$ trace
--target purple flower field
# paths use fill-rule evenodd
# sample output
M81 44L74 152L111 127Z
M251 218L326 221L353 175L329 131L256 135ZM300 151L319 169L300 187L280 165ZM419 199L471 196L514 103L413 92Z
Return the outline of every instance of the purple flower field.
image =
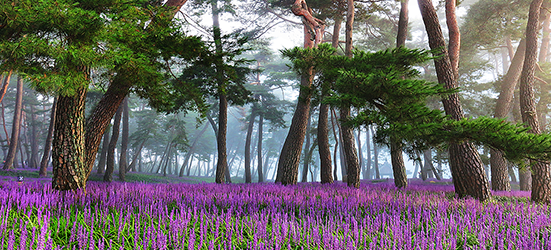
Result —
M62 193L52 190L49 183L31 182L20 185L13 181L0 181L0 249L233 249L551 249L551 211L549 206L528 204L529 192L498 193L494 201L483 204L473 199L454 199L452 185L428 184L414 181L406 190L397 190L388 182L376 184L363 183L360 189L352 189L341 183L329 185L313 184L286 186L271 184L185 184L89 183L86 196L82 193Z

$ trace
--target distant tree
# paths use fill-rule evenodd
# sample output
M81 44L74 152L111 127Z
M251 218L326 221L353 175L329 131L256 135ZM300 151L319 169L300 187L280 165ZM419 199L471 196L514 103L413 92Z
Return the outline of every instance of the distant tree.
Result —
M123 109L120 105L115 116L112 129L112 135L109 141L109 145L107 153L106 170L104 174L103 181L108 182L112 182L113 178L112 175L114 171L115 167L115 151L119 136L120 132L120 124L122 116Z
M17 93L15 103L14 116L13 114L12 132L8 154L5 159L3 169L6 170L14 168L14 162L16 155L19 139L20 131L21 127L22 115L23 87L23 78L20 76L18 76L17 83Z
M57 98L54 98L54 99L51 110L50 116L50 120L48 128L47 136L45 142L43 153L40 165L39 174L40 177L44 177L47 176L47 169L50 157L52 140L53 138L53 132L55 121L54 122L55 117L56 107Z

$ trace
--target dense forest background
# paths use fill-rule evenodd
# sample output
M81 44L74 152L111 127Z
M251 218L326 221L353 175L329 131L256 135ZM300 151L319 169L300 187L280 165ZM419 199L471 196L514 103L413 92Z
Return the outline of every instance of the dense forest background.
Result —
M87 91L73 90L85 94L86 133L94 122L95 113L112 85L125 75L130 84L124 98L118 97L120 105L112 105L113 119L107 119L104 132L96 136L97 157L92 157L93 165L88 178L107 181L117 180L124 181L126 172L146 172L176 178L202 175L206 181L229 182L255 182L274 181L286 183L286 164L279 154L288 150L286 140L298 141L288 136L303 134L298 157L289 157L299 161L295 178L302 182L323 181L323 155L331 154L331 180L349 181L349 165L358 164L359 179L396 178L396 153L405 159L400 173L410 178L455 178L450 166L449 144L419 147L411 141L397 142L395 134L388 140L381 139L387 123L365 122L355 126L346 123L347 117L363 114L362 108L324 100L337 95L326 92L322 82L329 74L310 74L310 90L302 133L294 132L293 122L304 97L305 69L299 69L296 52L290 51L292 47L308 47L310 43L332 43L333 54L352 57L353 50L374 53L402 46L413 49L430 49L440 60L431 43L425 12L422 17L415 2L383 1L273 1L269 0L221 1L190 0L148 3L160 7L178 2L169 12L174 16L169 31L158 28L154 18L147 30L160 29L156 35L194 37L201 41L167 40L138 45L120 38L114 44L144 54L135 60L124 55L103 65L89 68ZM531 124L522 118L520 81L527 41L530 1L479 0L460 2L458 6L449 7L450 1L418 3L434 6L447 43L459 45L455 62L453 47L449 51L463 116L472 118L489 117L503 118L508 122ZM5 168L27 168L40 170L42 177L51 174L50 149L53 133L52 117L63 117L54 113L58 94L71 96L73 92L41 82L29 69L5 59L2 89L0 143ZM548 133L549 99L549 44L550 14L545 1L537 18L537 61L534 72L534 92L531 98L537 111L538 133ZM494 189L508 190L512 187L530 190L530 170L522 164L505 161L495 144L476 144L485 178L492 181ZM430 60L421 60L411 67L415 79L445 84L437 74L441 66ZM150 67L142 71L125 67L149 55L148 48L157 48L162 62L146 63ZM432 110L448 110L439 93L420 100ZM329 150L321 154L320 115L325 115ZM451 17L456 18L461 41L454 40L455 30L449 30ZM132 27L121 26L119 37L141 37L131 32ZM209 51L214 56L183 55L183 51ZM350 160L347 149L352 144L357 163ZM293 6L301 6L308 14L297 14ZM8 45L3 45L2 58L7 58ZM120 11L129 19L145 19ZM478 195L465 191L469 195L484 199L484 194ZM149 71L162 72L163 77L156 76ZM405 18L406 32L400 31ZM170 43L187 47L173 48ZM319 26L312 25L309 15ZM168 86L168 92L157 86ZM452 9L457 13L445 13ZM501 181L496 177L499 170Z

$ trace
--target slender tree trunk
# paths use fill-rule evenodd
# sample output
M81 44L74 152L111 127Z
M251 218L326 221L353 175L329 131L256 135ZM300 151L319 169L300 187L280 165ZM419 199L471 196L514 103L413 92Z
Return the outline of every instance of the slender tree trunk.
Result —
M373 143L374 159L375 177L375 179L380 179L380 175L378 157L378 145L376 144L374 139L373 138ZM373 131L373 127L370 127L372 135L372 138L376 137L375 136L375 132Z
M196 135L188 152L180 169L179 176L179 177L183 177L185 167L188 166L189 162L190 159L192 154L195 150L195 148L199 140L204 133L207 129L208 128L208 124L205 124L205 125L201 131Z
M301 86L298 101L289 131L281 151L276 178L276 182L284 185L297 183L299 163L309 114L312 93L311 88L314 73L312 68L306 70L301 77ZM292 7L292 11L295 15L303 17L304 22L304 48L315 48L322 38L324 25L322 21L313 17L310 9L306 5L305 0L296 0Z
M534 77L537 58L537 50L538 48L537 39L539 27L539 18L540 10L543 0L533 0L530 5L529 16L526 31L526 53L520 80L520 102L522 121L530 127L529 133L540 134L539 124L535 105L534 84L535 79ZM551 198L551 174L548 162L536 162L531 166L532 174L532 192L531 199L536 202L549 203Z
M30 132L30 140L31 154L29 158L29 167L33 169L39 169L38 156L38 149L39 143L38 145L37 130L36 126L37 122L37 117L34 105L30 104L31 115L30 113L31 122L30 127L31 125Z
M306 143L304 147L304 154L305 156L303 164L303 169L301 177L301 182L307 182L307 178L309 166L309 162L308 155L310 147L311 137L309 133L308 133L311 129L311 112L308 118L307 129L307 131L305 136L306 138Z
M117 72L119 73L111 83L102 98L92 111L90 116L86 121L85 146L86 152L85 160L86 178L87 180L92 170L101 140L106 129L125 96L127 96L133 83L126 80L128 78L121 72ZM177 14L180 9L188 0L169 0L163 5L172 9L172 17ZM128 72L128 74L132 74L134 72Z
M13 71L14 70L10 70L6 76L4 78L3 85L2 83L2 88L0 90L0 101L1 103L6 93L9 83L10 82Z
M123 109L122 116L122 128L121 149L119 161L119 180L123 182L125 181L126 174L128 167L128 161L127 163L128 153L129 127L129 118L128 95L124 99L122 109Z
M106 166L107 153L109 149L109 139L110 139L109 135L110 133L111 127L108 126L105 131L103 137L103 144L102 149L100 153L100 156L99 161L97 167L97 174L102 174L105 172Z
M251 169L251 141L254 125L254 123L256 115L256 108L252 106L251 111L250 117L249 119L245 145L245 183L250 183L252 182Z
M22 119L22 110L23 88L23 79L18 76L17 85L17 93L16 97L14 113L12 129L12 135L11 137L9 151L4 163L3 169L6 170L14 168L14 162L18 145L20 131Z
M46 177L47 175L47 169L50 156L54 129L56 113L57 97L55 97L52 105L50 117L50 121L47 135L44 147L44 151L40 165L39 177Z
M367 157L366 155L367 161L364 173L364 179L372 179L372 174L371 168L372 164L371 153L371 146L370 139L371 141L370 131L369 127L367 127L366 132L366 149Z
M433 175L435 176L437 180L441 180L442 179L441 175L436 169L432 161L432 153L430 149L424 151L424 154L425 168L429 170L426 171L432 171Z
M358 145L358 150L359 170L361 175L363 176L364 167L363 164L363 156L361 138L361 131L359 128L357 131L356 141ZM361 177L360 179L362 179Z
M136 162L139 160L137 159L141 159L141 151L143 148L147 139L145 140L143 140L137 149L132 159L131 163L128 167L128 170L135 170ZM141 172L141 169L138 170Z
M263 127L264 115L262 112L259 114L258 133L257 158L258 162L257 164L258 180L259 184L264 182L264 175L262 159L262 154L263 134Z
M449 151L450 153L450 165L456 193L461 197L470 196L479 200L484 201L490 198L490 193L487 179L481 159L475 147L469 142L458 143L450 143ZM434 60L439 83L443 84L445 88L452 89L457 87L456 75L457 70L454 65L457 60L455 50L449 55L445 48L445 43L435 10L431 0L418 0L418 2L429 39L429 44L431 49L439 51L435 54L439 57ZM453 119L458 120L464 117L458 94L452 94L442 100L445 112ZM458 37L454 37L453 34L460 34L454 31L450 35L450 43L458 43ZM456 17L447 17L448 20ZM449 28L454 26L448 25ZM460 44L452 44L455 46Z
M105 173L103 179L106 182L112 182L113 178L112 175L114 171L115 165L115 150L117 143L120 131L120 125L122 116L123 108L123 107L119 105L119 107L115 115L112 130L112 134L111 138L109 142L109 146L107 154L107 165Z
M407 38L408 29L409 15L408 6L409 0L401 0L401 6L398 24L398 31L396 43L396 47L405 46L405 42Z

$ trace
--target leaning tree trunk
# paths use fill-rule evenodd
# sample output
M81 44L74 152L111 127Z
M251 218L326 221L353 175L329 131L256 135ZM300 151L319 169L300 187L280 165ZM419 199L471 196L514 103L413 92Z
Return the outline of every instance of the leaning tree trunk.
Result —
M276 181L285 185L297 183L299 163L306 130L307 122L309 114L312 92L310 89L313 81L313 68L309 68L301 75L301 86L298 101L289 131L281 151L277 172ZM323 33L323 22L313 17L311 10L307 6L305 0L296 0L292 7L292 11L295 15L303 17L304 29L304 48L315 48L321 41Z
M47 169L50 156L52 143L56 113L57 97L55 97L54 100L51 110L49 128L44 147L43 154L40 165L39 176L43 177L47 176Z
M461 143L450 143L449 149L450 155L450 166L456 193L461 197L469 196L483 201L490 198L490 191L488 186L488 182L481 159L473 144L469 142ZM457 82L455 77L457 70L454 70L453 65L446 49L443 34L434 8L431 0L418 0L418 2L429 39L430 48L436 51L436 56L439 56L434 61L439 83L443 84L446 89L453 89L457 87ZM458 94L452 94L441 100L445 111L452 119L461 120L464 116ZM450 37L451 42L459 39ZM454 57L454 63L458 60ZM452 56L456 55L454 50Z
M506 118L511 109L511 105L515 88L520 77L526 49L526 42L523 38L519 44L508 70L501 82L501 91L495 106L494 118ZM503 156L502 152L494 149L490 149L491 181L492 189L498 191L498 190L507 191L511 189L508 175L508 169L507 162Z
M112 175L114 171L115 163L115 150L117 143L120 131L120 126L122 114L122 106L119 106L119 107L115 115L114 121L112 129L112 135L109 144L108 152L107 153L107 165L105 173L103 179L106 182L111 182L113 179Z
M5 160L3 168L5 170L14 168L14 162L16 155L17 148L18 144L21 125L22 117L22 110L23 88L23 79L18 75L17 86L17 92L13 119L12 132L8 154Z
M208 124L205 124L205 125L201 131L196 135L192 144L189 148L189 150L187 153L183 163L180 169L179 176L179 177L183 177L184 173L185 167L189 165L189 162L192 155L199 140L203 134L207 129L208 128Z
M526 31L526 50L524 63L520 81L520 102L522 121L530 127L529 132L536 134L540 134L539 124L535 104L534 86L535 76L534 78L537 59L538 40L539 20L540 10L543 0L533 0L530 6L529 15ZM549 203L551 198L551 173L549 167L549 162L542 162L538 161L531 165L532 175L532 190L531 199L536 202L540 202Z
M129 119L128 95L124 99L122 107L123 111L122 112L122 128L121 149L119 161L119 180L123 182L125 181L126 173L128 169L127 157L127 153L129 136Z
M125 80L126 78L122 72L117 72L118 74L109 86L102 98L92 111L90 117L86 120L85 147L86 151L85 162L86 179L88 179L93 167L96 157L104 132L123 100L125 96L127 96L132 86L132 83ZM188 0L169 0L163 5L172 9L171 13L172 17L177 14L180 9ZM128 74L132 74L132 72L124 72Z
M84 166L85 151L84 144L84 121L85 103L87 90L86 86L76 89L75 95L71 96L59 96L56 107L56 111L54 133L54 137L52 145L53 178L52 185L54 189L63 190L73 190L86 187L86 174Z

